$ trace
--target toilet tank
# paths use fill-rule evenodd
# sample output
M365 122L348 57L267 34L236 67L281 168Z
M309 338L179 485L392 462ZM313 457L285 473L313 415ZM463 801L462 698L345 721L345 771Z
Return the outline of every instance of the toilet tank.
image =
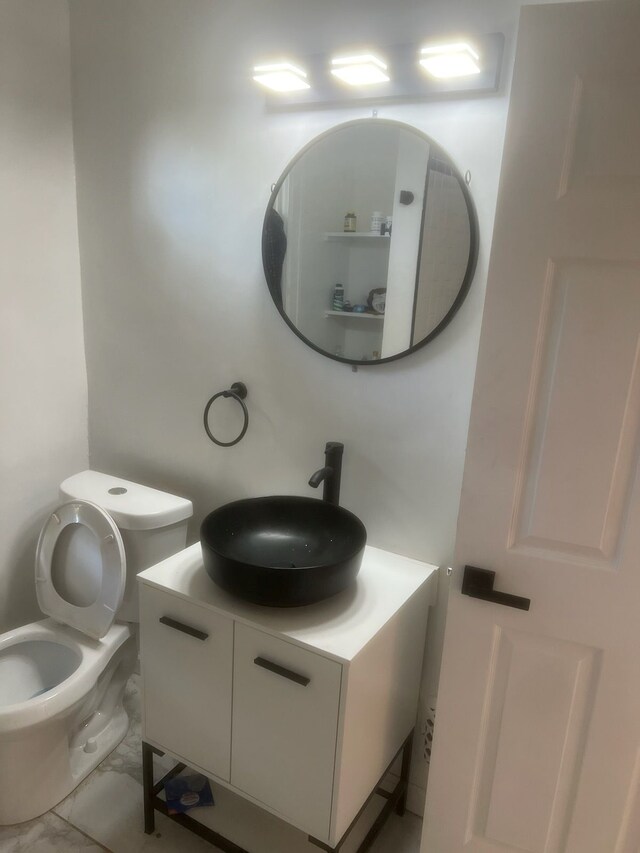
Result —
M138 606L136 574L185 548L188 522L193 513L193 506L190 500L96 471L87 470L67 478L60 486L60 495L63 500L85 500L96 504L108 512L119 528L125 546L127 569L127 579L123 601L117 615L119 621L138 622Z

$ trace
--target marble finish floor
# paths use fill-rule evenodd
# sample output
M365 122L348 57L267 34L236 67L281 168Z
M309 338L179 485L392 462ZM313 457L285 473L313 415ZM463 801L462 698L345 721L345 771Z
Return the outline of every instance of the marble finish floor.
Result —
M0 853L67 853L105 851L112 853L167 853L178 850L182 853L215 853L216 848L156 812L156 833L144 835L142 816L141 726L139 678L134 675L127 686L125 704L131 723L127 734L121 743L76 790L50 812L28 823L0 827ZM317 853L318 849L308 843L304 835L231 793L212 785L219 810L217 817L223 815L240 834L235 843L243 843L253 853ZM419 853L421 826L420 819L409 813L401 819L393 814L372 849L370 853ZM218 831L232 835L222 824ZM348 853L353 845L346 843L343 852ZM158 776L163 773L159 765Z

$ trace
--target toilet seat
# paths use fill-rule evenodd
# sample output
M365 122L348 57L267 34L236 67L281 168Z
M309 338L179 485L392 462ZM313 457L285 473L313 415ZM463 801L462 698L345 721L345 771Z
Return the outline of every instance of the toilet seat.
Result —
M47 615L96 639L104 637L112 625L123 598L126 581L126 563L124 546L120 532L112 518L100 507L87 501L75 500L58 506L45 523L41 532L36 551L36 592L40 609ZM97 591L90 602L75 603L62 595L54 580L54 569L64 571L64 565L60 568L54 561L56 547L64 534L65 538L75 534L78 528L68 532L69 525L78 525L94 537L89 539L90 557L86 562L75 560L73 567L73 583L88 588L95 584Z

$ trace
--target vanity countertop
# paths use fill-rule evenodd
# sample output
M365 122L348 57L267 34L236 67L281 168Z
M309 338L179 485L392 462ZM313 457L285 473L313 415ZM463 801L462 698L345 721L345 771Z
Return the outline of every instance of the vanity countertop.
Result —
M272 608L245 602L226 593L209 578L203 566L200 542L195 544L137 575L140 582L230 616L235 620L258 628L270 634L281 636L298 645L314 649L327 657L343 662L350 662L413 596L425 595L425 607L434 603L437 589L437 567L366 545L360 572L355 583L347 590L327 600L307 606L290 608Z

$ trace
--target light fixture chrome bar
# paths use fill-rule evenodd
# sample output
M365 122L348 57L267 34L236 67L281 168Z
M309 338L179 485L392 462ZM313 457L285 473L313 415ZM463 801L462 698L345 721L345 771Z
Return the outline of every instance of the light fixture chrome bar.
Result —
M330 55L325 54L302 57L299 69L308 76L296 78L304 83L293 90L272 90L265 92L268 110L276 111L307 109L335 105L360 103L377 107L389 102L413 102L446 97L471 97L491 94L498 91L505 37L502 33L472 35L467 39L435 41L384 47L383 53L373 48ZM478 66L479 70L460 76L431 76L420 62L434 54L421 52L453 45L467 45L471 52L465 50L464 54ZM366 58L372 67L385 76L377 82L350 84L333 72L349 67L353 60Z

